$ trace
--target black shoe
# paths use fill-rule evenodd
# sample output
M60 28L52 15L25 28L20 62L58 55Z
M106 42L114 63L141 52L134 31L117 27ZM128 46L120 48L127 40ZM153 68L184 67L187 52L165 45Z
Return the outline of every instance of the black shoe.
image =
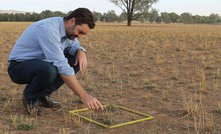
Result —
M28 114L32 115L36 115L40 116L43 115L42 109L39 107L37 101L36 102L28 101L23 95L22 99L25 110Z
M49 96L43 96L45 97L41 97L37 100L40 102L40 106L42 106L48 108L60 108L61 107L61 103L59 102L53 102L50 98Z

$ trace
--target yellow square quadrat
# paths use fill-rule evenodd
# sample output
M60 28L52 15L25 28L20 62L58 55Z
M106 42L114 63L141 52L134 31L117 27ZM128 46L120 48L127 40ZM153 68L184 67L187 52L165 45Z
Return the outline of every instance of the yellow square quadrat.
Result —
M124 126L131 124L132 124L144 121L153 119L154 117L150 115L145 114L131 109L121 106L116 105L114 105L118 108L122 110L124 110L130 112L134 114L141 115L139 116L145 117L140 119L135 120L122 123L114 125L107 125L94 120L80 114L82 112L89 111L89 109L87 108L81 109L70 111L70 113L81 118L90 122L106 128L114 128ZM105 105L104 108L108 106L106 105Z

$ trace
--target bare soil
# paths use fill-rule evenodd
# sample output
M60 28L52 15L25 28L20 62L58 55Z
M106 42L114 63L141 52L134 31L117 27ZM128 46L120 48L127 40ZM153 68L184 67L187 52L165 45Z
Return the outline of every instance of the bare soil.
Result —
M108 106L103 109L105 110L93 110L81 112L79 112L77 113L83 116L98 122L104 124L108 126L112 126L115 125L132 121L140 119L147 118L147 116L142 116L142 115L131 112L117 107L113 104L112 105L108 105Z
M153 120L143 122L114 129L106 129L95 124L92 124L75 117L69 114L69 110L80 109L85 107L80 101L78 97L65 85L63 86L51 96L53 100L62 102L62 108L54 110L44 108L44 115L39 117L26 115L24 112L21 100L21 96L25 85L16 85L10 79L7 73L7 58L14 44L20 35L31 23L12 23L0 22L0 110L0 133L7 134L49 134L53 133L66 134L154 134L174 134L178 133L183 134L189 133L191 134L198 133L202 134L206 133L217 134L221 134L221 46L221 29L220 25L193 25L171 24L135 24L131 27L128 27L123 24L97 24L96 28L92 30L90 35L81 39L81 43L87 50L87 56L89 64L88 69L84 72L77 74L77 77L84 88L92 95L96 97L104 104L114 104L124 106L154 116Z

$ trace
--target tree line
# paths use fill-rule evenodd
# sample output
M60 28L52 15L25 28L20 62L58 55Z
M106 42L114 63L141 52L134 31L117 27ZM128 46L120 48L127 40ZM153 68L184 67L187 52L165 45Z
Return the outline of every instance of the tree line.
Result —
M211 15L207 16L193 15L190 13L183 13L179 15L173 12L171 13L164 12L160 13L156 10L153 9L152 11L145 13L141 16L136 19L136 20L141 22L158 23L177 23L192 24L196 23L201 24L214 24L221 23L221 17L217 14L212 13ZM0 21L19 21L23 22L28 21L32 22L40 20L46 18L50 17L59 16L63 17L67 15L66 13L63 13L59 11L55 11L55 12L49 10L45 10L40 13L29 13L21 14L23 13L9 14L6 13L0 14ZM123 12L119 15L118 16L114 10L111 10L106 13L93 12L95 21L108 22L122 22L127 21L127 13Z
M59 16L65 16L66 14L59 11L55 11L55 12L48 10L44 10L46 11L42 11L41 13L24 13L26 14L21 13L17 13L13 14L13 13L10 14L6 13L0 14L0 21L13 21L11 22L15 21L18 22L16 21L24 22L28 21L33 22L46 18L50 17Z
M153 10L147 13L144 13L144 14L135 20L142 22L157 23L177 23L192 24L196 23L201 24L214 24L221 23L221 16L220 16L217 14L212 13L211 15L207 16L193 15L190 13L186 12L179 15L173 12L171 13L164 12L160 13L158 13L158 11L153 9ZM115 11L111 10L106 13L102 14L97 12L94 12L94 16L97 21L108 22L120 22L127 21L127 14L126 12L122 12L120 15L116 15Z

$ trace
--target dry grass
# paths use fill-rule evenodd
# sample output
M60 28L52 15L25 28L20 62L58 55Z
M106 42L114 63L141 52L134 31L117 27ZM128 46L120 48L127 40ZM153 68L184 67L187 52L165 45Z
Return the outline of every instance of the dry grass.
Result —
M89 62L89 66L87 71L77 76L83 86L88 92L97 97L104 104L108 104L112 103L125 106L155 116L154 120L128 126L111 130L105 129L73 117L68 114L69 110L84 107L77 96L64 86L52 96L53 99L62 101L63 107L61 110L55 111L48 109L44 109L45 116L41 117L30 117L24 114L21 99L21 94L24 86L18 86L12 83L7 74L7 60L9 53L18 37L30 23L10 23L0 22L0 72L1 76L0 85L0 106L2 110L0 112L0 133L25 133L25 130L20 130L13 126L8 121L11 116L20 116L24 119L34 119L34 129L28 130L32 133L58 133L62 134L71 133L77 134L82 133L98 134L109 133L127 133L131 134L136 133L140 134L167 133L212 133L216 134L221 133L220 107L221 87L221 46L221 27L217 25L184 25L144 24L127 27L122 24L98 24L91 34L81 40L82 45L88 50L87 56Z

